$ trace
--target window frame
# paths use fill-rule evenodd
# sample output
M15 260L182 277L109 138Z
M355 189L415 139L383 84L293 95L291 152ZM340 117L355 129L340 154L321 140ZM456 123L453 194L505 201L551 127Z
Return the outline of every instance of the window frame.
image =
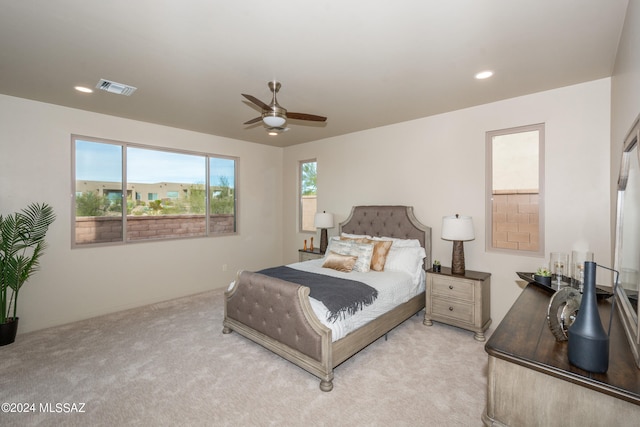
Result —
M545 180L544 172L545 168L545 123L533 124L491 131L487 131L485 139L486 149L486 180L485 201L486 216L487 220L485 226L485 251L489 252L504 253L513 255L541 257L545 257L545 188L544 184ZM498 248L493 246L493 204L494 200L493 191L493 138L497 136L502 136L527 132L538 131L538 236L539 246L537 251L520 249Z
M316 158L311 159L301 160L298 163L298 177L297 184L298 188L297 192L298 196L298 231L301 233L307 233L312 234L317 232L316 228L314 226L313 230L304 229L304 218L303 195L303 170L304 164L311 163L316 163L316 207L317 205L317 181L318 163ZM317 212L317 209L315 209L314 214L315 219L315 212Z
M239 157L163 147L145 144L133 143L83 135L71 134L71 220L71 248L93 248L103 246L112 246L165 241L189 238L197 238L220 237L239 234L238 229L239 212L238 207L238 195ZM203 235L162 237L149 239L127 239L127 202L129 194L127 176L127 151L129 147L168 153L181 154L202 157L204 162L205 181L204 185L205 197L205 231ZM77 190L77 171L76 154L77 141L81 141L99 144L108 144L121 147L121 186L122 213L121 217L122 225L122 235L121 240L117 241L85 243L77 243L76 234L76 199L79 194ZM218 232L214 233L211 224L211 201L210 197L211 191L211 172L210 167L212 159L226 159L234 161L233 180L233 232ZM131 200L135 202L138 198L138 192L134 190L131 194Z

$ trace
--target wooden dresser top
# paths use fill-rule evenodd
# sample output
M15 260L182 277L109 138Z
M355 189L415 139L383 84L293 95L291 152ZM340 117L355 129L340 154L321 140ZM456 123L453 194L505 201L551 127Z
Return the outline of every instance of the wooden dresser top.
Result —
M523 291L503 320L493 333L484 348L489 355L542 372L561 379L640 405L640 372L634 360L618 314L614 313L611 331L609 354L609 368L606 374L593 374L571 365L568 360L568 341L557 342L547 323L547 311L551 296L549 292L529 283ZM610 300L599 301L598 307L603 326L608 331L611 308Z

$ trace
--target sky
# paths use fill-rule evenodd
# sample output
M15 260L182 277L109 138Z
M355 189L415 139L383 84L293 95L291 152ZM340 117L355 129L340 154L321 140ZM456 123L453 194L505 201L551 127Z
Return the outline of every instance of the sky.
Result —
M204 184L206 179L205 173L206 159L205 155L196 155L155 150L136 147L126 147L127 153L127 183L143 183L176 182L181 183ZM95 181L108 181L117 182L121 181L122 161L122 146L116 144L100 143L76 140L76 180ZM234 163L233 159L217 158L211 158L211 185L220 185L220 176L227 177L229 184L234 187Z
M535 190L539 188L539 134L537 130L493 136L492 141L492 182L493 190Z

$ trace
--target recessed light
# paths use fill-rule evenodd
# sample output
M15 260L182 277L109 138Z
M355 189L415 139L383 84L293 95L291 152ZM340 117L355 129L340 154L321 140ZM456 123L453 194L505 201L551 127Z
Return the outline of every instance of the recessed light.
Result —
M93 91L92 89L82 86L75 86L75 90L80 91L78 92L88 93L92 93Z
M493 74L493 72L489 70L485 70L487 71L483 71L476 74L475 77L477 79L486 79L492 76Z

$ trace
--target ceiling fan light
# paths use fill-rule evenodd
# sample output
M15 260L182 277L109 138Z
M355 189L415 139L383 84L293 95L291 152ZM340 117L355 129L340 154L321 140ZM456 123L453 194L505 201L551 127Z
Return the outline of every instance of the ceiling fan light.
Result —
M268 115L263 117L263 121L265 125L271 128L276 127L281 127L286 123L286 119L283 117L272 115Z

